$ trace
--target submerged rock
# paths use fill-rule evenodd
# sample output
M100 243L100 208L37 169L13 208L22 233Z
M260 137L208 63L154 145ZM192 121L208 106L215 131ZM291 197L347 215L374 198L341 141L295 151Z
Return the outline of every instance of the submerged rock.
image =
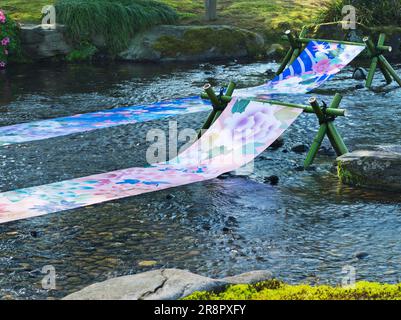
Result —
M181 26L161 25L140 33L132 39L129 48L120 54L118 58L131 61L150 61L154 62L163 61L203 61L217 59L252 57L264 53L264 39L259 35L250 31L230 26L219 25L213 26Z
M267 177L264 178L264 182L265 184L269 184L274 185L272 186L278 185L279 181L279 177L275 175L271 175L273 176Z
M363 68L359 67L355 69L353 73L353 79L358 80L366 80L367 78L367 71Z
M391 191L401 191L401 146L380 146L375 148L375 150L360 150L349 153L342 156L337 159L338 171L338 176L343 183L361 187Z
M301 144L302 145L297 145L291 148L291 152L292 151L296 153L300 153L299 154L308 152L309 148L307 145Z
M222 289L230 284L252 284L271 279L273 275L268 271L254 271L237 276L220 279L213 279L177 269L161 269L138 274L130 276L125 276L112 279L89 286L78 292L69 295L63 300L176 300L187 296L197 291L210 291Z

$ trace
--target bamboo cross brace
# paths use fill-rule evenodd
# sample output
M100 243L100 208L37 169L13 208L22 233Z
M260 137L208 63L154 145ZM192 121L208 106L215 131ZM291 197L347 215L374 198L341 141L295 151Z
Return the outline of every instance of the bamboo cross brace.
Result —
M219 98L214 91L214 90L210 84L205 84L203 88L205 92L200 96L204 99L208 99L212 102L213 109L201 129L198 133L198 139L202 136L204 131L209 129L211 125L215 122L224 110L227 105L229 101L227 102L222 100L220 96ZM235 89L235 83L230 82L226 90L225 95L231 99L231 97Z
M303 109L304 114L305 113L315 113L314 109L310 106L303 105L299 104L283 102L275 100L263 99L258 99L250 98L249 100L261 102L268 104L274 105L278 105L282 106L295 108L299 109ZM326 114L330 116L345 116L346 114L346 109L332 108L331 107L326 109ZM225 95L220 97L221 101L222 101L226 103L230 103L233 98ZM208 95L204 92L201 96L202 99L209 99Z
M334 120L327 120L327 111L322 110L318 103L316 98L311 98L309 101L319 120L320 126L319 130L312 143L304 164L305 168L309 167L313 162L316 156L325 136L329 138L331 144L336 152L338 156L340 156L349 152L342 138L338 132L334 124ZM331 109L337 110L342 99L341 95L337 93L334 98L330 106L330 110Z
M366 88L371 88L375 72L378 65L381 70L388 84L392 82L392 77L401 87L401 79L395 71L391 65L383 55L382 52L388 50L386 51L391 51L393 48L383 45L385 39L385 35L381 34L379 38L377 46L376 47L369 37L365 37L363 40L372 59L371 67L370 68L366 83Z

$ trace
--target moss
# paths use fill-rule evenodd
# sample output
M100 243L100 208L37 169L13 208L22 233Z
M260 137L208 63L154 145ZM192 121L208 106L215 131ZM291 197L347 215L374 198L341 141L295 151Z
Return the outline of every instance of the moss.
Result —
M338 176L341 182L349 185L356 186L364 186L366 181L364 177L354 173L351 173L347 168L345 164L340 161L338 161Z
M340 287L334 287L325 285L313 286L304 284L296 285L289 285L276 280L271 280L254 285L236 285L227 287L223 292L197 292L184 299L187 300L401 300L401 283L396 285L364 282L359 282L353 287L344 288Z
M74 62L91 61L93 57L98 50L95 46L89 43L81 43L80 46L71 52L66 56L66 60L70 62Z
M214 48L224 55L226 55L239 50L246 50L249 56L255 56L263 51L261 46L256 43L256 35L250 32L238 29L224 28L215 29L208 27L200 27L185 31L182 37L177 37L165 35L161 37L154 43L153 48L161 53L162 56L170 57L174 57L178 54L185 55L195 55L204 53Z

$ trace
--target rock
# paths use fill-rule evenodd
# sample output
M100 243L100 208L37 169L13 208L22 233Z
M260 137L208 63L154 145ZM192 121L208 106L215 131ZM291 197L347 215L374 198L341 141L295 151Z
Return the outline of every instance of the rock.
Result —
M273 185L277 185L279 182L279 177L275 175L273 175L269 177L265 177L264 179L264 183Z
M154 62L165 61L201 61L255 56L264 53L264 42L263 37L250 31L230 26L219 25L211 26L183 26L161 25L140 33L133 38L128 49L119 54L119 58L123 60L136 61L150 61Z
M157 264L157 261L151 260L143 260L145 261L140 261L138 264L138 266L143 267L151 267Z
M370 255L366 252L359 252L355 254L355 256L357 259L361 259L360 260L365 258L369 256Z
M276 141L272 143L272 145L268 148L271 150L276 150L280 148L284 145L285 141L283 137L279 137Z
M295 146L290 150L296 153L303 153L308 152L309 149L308 146L302 144L300 145Z
M190 272L176 269L161 269L138 274L130 276L126 276L115 278L89 286L80 291L66 296L63 300L177 300L187 296L197 291L209 291L220 290L230 284L255 283L271 279L273 275L268 271L256 271L243 274L238 276L219 279L213 279L191 273Z
M50 58L61 55L68 55L73 49L69 44L64 34L65 27L61 25L57 25L55 29L50 29L42 25L23 25L21 28L21 44L23 52L32 60L40 60Z
M359 67L355 69L353 73L353 79L358 80L366 80L367 78L367 71L363 68Z
M401 191L401 146L379 146L372 150L360 150L349 153L342 156L337 159L338 173L339 178L343 183L359 187L391 191Z

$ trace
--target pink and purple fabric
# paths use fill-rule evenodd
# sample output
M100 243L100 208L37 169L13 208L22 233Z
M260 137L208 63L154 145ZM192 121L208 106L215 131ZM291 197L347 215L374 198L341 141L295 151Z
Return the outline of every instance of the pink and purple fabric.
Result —
M190 97L174 100L164 101L149 105L141 105L114 109L53 119L0 127L0 147L2 146L52 138L104 128L155 120L167 117L210 110L211 106L209 102L196 97ZM337 73L364 50L364 46L356 46L319 42L310 42L298 59L281 74L268 83L258 87L236 90L234 96L245 98L263 98L267 99L273 94L304 94L320 86Z
M264 102L252 101L252 98L263 99L274 93L305 93L317 87L338 72L358 55L364 47L312 42L295 62L277 78L265 85L259 87L241 90L214 124L201 138L177 157L167 162L155 164L145 168L132 168L35 187L0 193L0 223L44 215L156 191L212 179L224 173L237 169L250 162L274 142L296 119L303 110L275 105ZM63 132L60 127L51 130L47 127L40 136L36 128L30 138L48 137L52 133ZM149 119L152 109L130 108L129 114L144 115ZM17 133L14 140L5 140L9 142L26 139L31 129L24 127L22 136ZM91 122L91 127L104 127L106 118L110 120L109 116ZM179 113L179 110L191 110L191 106L186 105L166 112ZM91 118L94 114L75 116L77 122L80 117ZM204 105L195 105L194 109L203 109ZM129 123L130 119L119 122ZM4 135L0 140L5 141ZM164 115L163 111L159 116Z

